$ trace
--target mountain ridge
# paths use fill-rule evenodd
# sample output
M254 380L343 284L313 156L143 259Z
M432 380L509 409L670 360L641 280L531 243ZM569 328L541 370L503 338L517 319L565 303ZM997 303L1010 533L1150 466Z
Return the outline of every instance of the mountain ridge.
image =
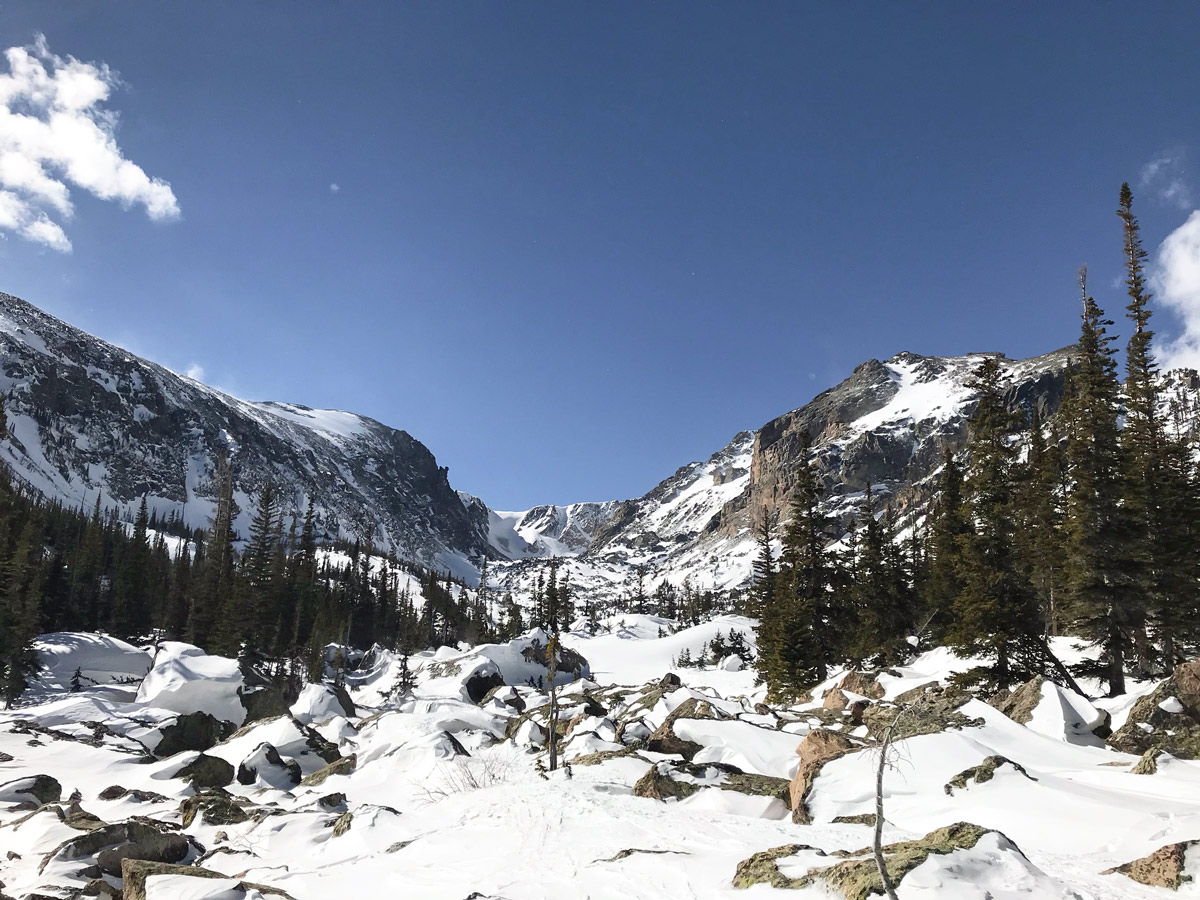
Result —
M290 401L244 401L78 330L12 295L0 294L0 389L8 394L9 431L0 452L17 476L44 495L87 507L98 497L130 519L142 496L161 518L175 513L192 527L205 527L213 507L215 458L221 450L233 455L239 530L245 534L258 491L268 479L278 483L287 517L299 517L311 498L323 536L363 541L473 581L485 556L497 586L523 591L548 556L563 556L585 589L606 593L623 590L634 572L649 569L655 578L732 590L747 581L753 521L765 510L782 510L801 460L814 463L829 495L830 512L845 518L868 483L883 500L900 502L933 472L945 446L962 440L972 401L968 375L983 356L999 356L1012 380L1012 404L1049 411L1061 400L1062 373L1070 347L1020 361L995 353L938 358L904 351L885 360L867 359L839 384L755 429L742 431L707 459L688 462L637 499L539 505L523 511L494 511L480 498L455 489L429 449L407 432L350 411L316 409Z

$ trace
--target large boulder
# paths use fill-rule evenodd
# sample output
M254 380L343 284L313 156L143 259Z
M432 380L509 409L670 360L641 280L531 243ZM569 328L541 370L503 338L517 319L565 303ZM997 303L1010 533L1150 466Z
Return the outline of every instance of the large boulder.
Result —
M221 721L209 713L200 711L180 715L173 723L161 728L161 739L153 750L156 756L163 758L185 751L197 751L202 752L209 749L233 733L235 727L229 722Z
M1108 738L1108 743L1119 751L1140 755L1151 749L1164 750L1180 759L1200 759L1200 660L1193 660L1176 667L1172 675L1156 687L1154 691L1138 700L1131 709L1125 724Z
M299 784L302 778L302 771L298 762L292 759L284 760L274 746L269 743L263 742L248 757L239 764L236 777L239 783L245 785L257 784L281 790L289 790Z
M131 820L126 822L102 826L61 843L43 858L39 871L43 871L51 862L83 860L94 858L99 869L107 875L120 875L122 859L141 859L162 862L178 862L188 855L191 845L186 836L151 824L145 820Z
M355 770L357 763L357 754L351 754L333 762L303 778L299 784L308 787L321 786L329 777L336 775L348 775Z
M797 747L797 754L800 758L799 766L789 786L790 805L793 813L793 821L798 824L811 824L812 820L807 808L807 799L815 779L825 764L859 748L845 735L825 729L815 729L807 734Z
M1041 676L1036 676L1008 693L1001 693L991 698L986 702L1019 724L1028 724L1032 718L1034 710L1042 700L1042 686L1046 680Z
M1067 742L1099 745L1102 735L1108 735L1109 714L1094 707L1089 700L1076 692L1062 687L1040 676L1036 676L1009 693L1000 693L986 701L1014 721L1049 737Z
M945 793L952 796L955 790L964 790L971 784L982 784L992 780L998 769L1006 765L1018 773L1033 781L1038 780L1030 775L1022 765L1000 755L989 755L978 765L964 770L950 780L944 787Z
M39 806L59 801L63 795L60 783L51 776L39 774L24 777L0 784L0 803L32 804Z
M185 779L198 791L213 788L223 788L232 783L235 776L235 770L229 762L221 758L201 753L193 760L179 769L174 776Z
M713 706L706 701L695 698L688 698L671 711L663 722L649 737L646 744L646 749L652 752L667 754L678 754L689 760L703 749L700 744L680 738L674 731L674 723L680 719L715 719L721 717Z
M716 763L701 765L685 762L662 761L652 766L634 786L632 795L659 800L683 799L705 788L716 788L722 790L774 798L787 805L790 785L787 779L744 773L732 766Z
M208 825L218 826L235 824L248 820L249 816L228 792L220 789L214 789L201 792L184 799L180 805L181 820L185 828L191 825L197 815L201 816L201 821Z
M884 893L877 865L869 847L852 853L839 852L832 857L809 845L791 844L755 854L738 865L733 881L734 887L747 888L760 884L786 889L817 888L823 895L844 897L848 900L869 900ZM931 858L974 849L984 841L978 864L950 865L937 883L946 891L945 896L960 896L954 889L967 887L982 868L997 862L1025 870L1027 877L1021 884L1032 886L1051 881L1027 860L1018 848L1002 834L967 823L959 823L932 831L921 839L890 844L882 847L886 869L893 883L900 886L905 876ZM808 873L796 877L785 873L778 864L790 857L805 857L805 865L786 868ZM1047 892L1045 896L1074 896ZM842 861L829 863L840 856Z
M885 690L878 680L878 673L868 673L856 671L850 671L842 679L837 686L841 691L855 694L872 699L882 699L885 694Z
M1177 890L1185 884L1193 881L1193 876L1185 871L1188 850L1200 843L1194 840L1166 845L1146 856L1105 871L1101 874L1122 874L1139 883L1154 887L1160 887Z
M351 717L356 714L356 709L344 687L334 687L323 684L307 684L301 691L296 701L289 709L290 714L298 721L306 725L323 722L336 716Z
M862 720L872 737L879 741L888 733L897 717L901 717L892 733L893 740L899 740L926 734L938 733L949 728L975 727L984 724L984 719L966 717L958 710L974 698L962 688L952 685L927 684L899 695L893 703L880 703L863 710Z
M245 721L246 711L239 697L245 681L237 661L208 654L198 647L178 642L163 642L159 646L153 667L142 682L137 692L136 701L146 706L183 713L206 712L218 719L240 725Z
M103 873L110 875L120 875L123 860L132 859L168 863L174 863L183 859L189 852L190 844L184 835L174 832L157 829L145 823L132 821L125 824L126 840L97 853L97 864Z
M132 859L128 859L123 862L121 873L124 900L156 900L160 897L178 896L184 892L176 880L209 879L213 881L214 889L212 895L206 895L193 888L186 891L186 895L191 898L210 896L223 900L231 896L244 896L253 891L283 900L292 900L291 896L284 890L267 885L245 881L195 866L186 866ZM163 890L148 891L148 882L151 878L170 885Z

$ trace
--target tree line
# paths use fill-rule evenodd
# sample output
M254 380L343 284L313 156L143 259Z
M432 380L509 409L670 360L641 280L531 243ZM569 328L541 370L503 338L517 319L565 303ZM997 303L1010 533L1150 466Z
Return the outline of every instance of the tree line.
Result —
M1038 674L1072 685L1075 677L1097 678L1112 695L1124 693L1126 675L1163 676L1200 647L1200 480L1193 404L1181 392L1169 397L1153 357L1145 257L1128 184L1120 189L1118 205L1130 325L1123 383L1119 378L1112 324L1087 289L1086 270L1080 270L1081 334L1065 374L1063 403L1046 421L1006 403L1006 378L998 357L985 357L972 375L976 400L964 447L947 450L938 478L938 489L925 521L910 521L901 535L891 507L878 511L867 490L848 536L822 510L820 485L810 466L802 464L791 496L789 518L780 532L768 516L758 522L759 548L751 601L758 619L758 674L775 699L799 696L837 664L891 666L911 654L913 642L931 641L982 657L986 663L963 678L989 690L1004 687ZM1067 669L1051 650L1049 636L1076 635L1095 647L1094 659ZM783 548L777 559L771 548L775 536Z
M461 581L381 551L367 542L339 542L337 548L319 545L311 502L302 521L286 525L277 490L269 484L262 488L245 542L236 540L232 465L224 456L217 461L217 511L207 532L189 532L176 517L161 521L149 513L144 498L132 524L101 508L99 499L90 513L45 499L15 483L8 471L0 466L0 690L8 704L21 694L38 665L32 642L41 633L60 631L104 632L134 642L184 640L214 653L266 663L273 673L302 673L321 678L328 644L368 647L376 645L403 652L462 641L477 642L501 637L485 592L469 591ZM507 621L508 629L523 627L519 611Z

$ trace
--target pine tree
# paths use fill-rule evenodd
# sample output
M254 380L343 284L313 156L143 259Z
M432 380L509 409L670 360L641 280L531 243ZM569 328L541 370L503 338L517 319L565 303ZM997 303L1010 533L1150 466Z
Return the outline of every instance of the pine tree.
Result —
M32 642L41 631L44 572L41 564L43 551L42 510L35 506L27 515L14 551L5 568L0 586L0 659L0 686L8 708L26 688L28 676L37 670L37 661Z
M1033 590L1018 559L1014 513L1016 466L1015 446L1009 437L1021 424L1005 404L1003 376L998 357L986 357L975 371L970 386L979 396L969 423L969 466L964 493L972 527L959 537L961 586L952 606L953 616L948 635L953 644L971 653L982 653L994 659L992 674L996 687L1005 688L1016 678L1026 678L1037 666L1032 656L1041 627Z
M194 581L195 589L189 622L190 640L198 645L232 655L239 651L242 617L236 607L233 538L233 522L236 512L233 494L233 480L232 465L223 450L218 456L216 468L216 512L212 526L207 536L203 564Z
M1118 386L1112 341L1106 327L1112 324L1087 291L1086 270L1080 270L1080 285L1083 301L1077 368L1072 377L1072 391L1061 412L1067 431L1066 451L1067 471L1071 487L1066 499L1065 528L1066 589L1071 616L1081 634L1101 649L1099 664L1079 667L1079 673L1094 675L1105 681L1112 697L1125 692L1125 668L1132 651L1131 631L1145 618L1137 600L1129 562L1129 527L1121 496L1122 468L1118 437Z
M1016 534L1022 567L1040 609L1044 633L1058 636L1062 622L1061 604L1064 584L1062 499L1066 490L1063 457L1057 438L1048 441L1039 413L1035 408L1030 425L1026 460L1019 473L1014 515L1018 526Z
M132 541L123 547L113 580L113 605L110 626L114 633L124 638L135 638L149 631L150 618L147 597L147 581L150 553L148 539L148 517L146 496L142 496L135 520Z
M781 633L784 626L783 617L777 601L777 569L771 545L772 535L776 522L776 516L771 510L763 509L756 522L756 537L758 552L753 565L753 582L750 599L750 613L758 622L756 629L756 640L759 652L756 668L758 682L770 686L774 677L775 683L781 683L778 668L780 657ZM694 607L693 593L690 582L685 580L685 607Z
M1186 597L1190 592L1190 561L1177 551L1185 537L1178 528L1183 524L1171 511L1172 502L1165 490L1187 490L1168 463L1169 450L1161 411L1158 372L1152 353L1153 333L1148 325L1151 314L1144 264L1147 254L1141 244L1139 224L1132 210L1132 193L1127 182L1121 186L1117 213L1122 221L1125 282L1130 301L1125 310L1134 327L1126 351L1125 426L1121 434L1125 477L1123 502L1130 526L1128 563L1136 592L1146 598L1144 612L1149 615L1159 644L1162 669L1169 674L1175 662L1177 636L1191 618ZM1140 604L1133 612L1134 646L1142 674L1149 674L1155 668Z
M965 535L972 531L964 499L963 473L951 448L946 446L940 475L939 490L932 504L930 525L927 538L928 576L925 595L928 614L937 634L942 634L950 625L954 606L963 587L962 570L962 543Z
M880 517L875 514L872 490L869 485L864 493L859 512L860 527L853 543L853 568L848 590L849 612L853 617L845 653L856 665L866 661L888 666L900 661L907 652L906 638L913 630L914 608L896 550L894 521L889 509Z
M806 686L827 678L828 666L837 659L837 643L842 624L834 621L833 593L837 576L834 558L826 548L830 540L831 522L821 511L817 478L805 458L798 471L790 508L790 516L783 533L781 555L775 590L775 606L769 620L771 658L761 662L767 673L769 698L774 699L796 697Z
M273 485L268 481L261 489L255 514L251 524L249 541L243 554L239 581L242 597L237 610L243 620L239 624L240 638L256 649L269 649L274 641L277 611L274 594L281 585L272 578L280 575L276 563L281 551L277 520L279 512L277 496Z

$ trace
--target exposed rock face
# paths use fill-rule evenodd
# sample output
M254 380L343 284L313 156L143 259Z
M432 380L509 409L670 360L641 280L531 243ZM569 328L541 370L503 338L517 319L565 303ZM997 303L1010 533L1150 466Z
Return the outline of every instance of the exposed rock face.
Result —
M491 693L506 685L503 676L499 670L482 671L471 676L466 680L464 687L471 702L481 704Z
M100 851L97 855L97 864L105 874L120 875L123 860L132 859L171 863L181 861L187 854L190 846L188 840L181 834L155 829L142 823L130 822L125 825L127 839L113 847Z
M868 727L871 737L881 740L897 716L902 716L892 737L897 740L939 732L948 728L962 728L982 725L984 720L965 716L958 709L974 698L957 686L942 686L930 684L905 692L896 698L895 705L879 704L865 709L862 722Z
M820 728L809 732L796 748L801 761L799 767L790 784L790 803L793 813L793 821L799 824L812 824L806 803L814 782L822 767L828 762L857 749L853 742L843 734Z
M896 496L925 479L939 467L946 445L958 446L965 438L966 421L973 409L973 397L965 386L984 354L954 358L927 357L905 352L884 362L870 360L858 366L847 380L815 397L809 404L770 421L756 432L745 521L753 521L762 509L782 511L793 488L799 466L811 460L824 484L834 495L861 491L869 485ZM1046 416L1062 403L1063 373L1070 351L1065 349L1025 361L1001 361L1011 380L1007 398L1009 405L1027 412L1036 407ZM921 386L927 386L949 401L939 408L920 408Z
M235 730L231 723L221 721L207 712L194 712L178 716L175 722L163 728L161 740L154 750L156 756L162 758L186 751L205 751L226 738Z
M40 872L53 860L83 860L94 857L100 870L106 874L117 875L121 873L121 862L125 859L141 859L162 862L177 862L186 856L190 847L188 839L179 833L155 827L143 821L132 821L102 826L63 843L47 854L41 865Z
M1157 774L1159 758L1167 754L1163 751L1152 749L1146 751L1134 766L1130 770L1131 774L1148 775Z
M1032 719L1033 712L1042 699L1042 689L1045 679L1040 676L1036 676L1007 694L1001 694L988 700L989 704L1019 724L1028 724Z
M749 450L753 440L752 432L740 432L730 443L704 462L693 462L679 468L676 472L640 498L624 501L617 505L603 525L597 528L588 550L589 556L601 556L633 547L648 550L683 542L695 536L710 523L711 517L720 510L721 504L697 506L672 511L665 517L655 514L700 483L720 486L744 484L749 465Z
M134 789L127 789L119 785L112 785L99 793L98 799L110 801L129 797L139 802L171 802L166 796L153 792Z
M226 760L201 753L191 762L184 766L175 773L176 777L187 779L195 789L201 790L226 787L234 781L235 771L232 765Z
M972 849L987 832L984 828L968 823L957 823L929 833L919 840L894 843L884 847L885 866L892 881L899 885L905 876L933 854L947 854L957 850ZM867 900L871 895L883 893L883 887L875 860L865 850L856 855L861 858L846 860L805 879L808 884L822 883L850 900Z
M39 806L59 801L62 795L61 785L55 778L42 774L9 781L0 785L0 802L30 803Z
M846 525L855 511L857 493L870 483L880 501L891 501L900 513L925 506L936 487L931 477L942 464L945 447L961 447L976 398L967 383L986 354L958 357L926 357L903 352L886 361L870 360L859 366L844 382L814 398L810 403L766 423L757 432L743 432L708 459L683 466L647 494L618 504L579 559L565 561L562 569L580 589L603 595L628 587L638 566L644 566L652 585L666 572L691 577L695 587L737 587L751 578L752 526L764 509L785 514L800 465L813 465L827 492L826 511ZM1047 416L1060 405L1069 349L1022 361L1001 360L1009 382L1006 401L1027 414L1035 407ZM543 562L528 560L498 565L494 570L502 589L528 590ZM725 562L721 575L713 567L717 559Z
M879 683L877 674L854 671L847 673L839 683L838 687L843 691L860 695L872 699L881 699L885 693L885 688Z
M301 780L300 785L311 787L322 785L331 775L347 775L355 770L357 762L357 757L354 753L343 757L310 774Z
M285 761L273 745L264 742L245 760L239 764L236 776L238 783L245 785L255 784L260 775L275 784L289 783L297 786L303 777L299 763L290 759Z
M776 888L797 889L820 885L835 896L842 896L849 900L864 900L884 893L876 863L868 848L847 855L852 857L823 868L818 866L802 877L794 878L784 875L779 869L778 860L807 851L824 858L824 852L805 844L789 844L759 853L739 863L732 884L738 888L748 888L758 884L767 884ZM944 854L973 848L988 831L970 823L958 823L931 832L919 840L900 842L883 846L886 867L893 882L899 885L904 877L933 854ZM1021 852L1005 838L1003 844L1016 853Z
M1192 881L1192 877L1184 872L1187 850L1196 845L1199 841L1187 841L1166 845L1146 856L1106 871L1102 874L1122 874L1142 884L1178 890L1183 885Z
M224 790L215 789L196 794L182 801L180 805L181 816L184 827L189 826L198 814L202 816L202 821L206 824L215 826L236 824L248 820L249 816L241 806Z
M765 884L775 888L785 889L800 887L799 880L790 878L782 874L777 865L777 859L793 856L803 851L812 851L823 856L825 852L806 844L788 844L757 853L738 864L732 883L735 888L746 889L759 884Z
M314 498L319 531L326 537L360 537L353 532L361 521L377 522L376 544L394 544L408 556L433 564L443 551L475 559L481 555L500 556L486 541L486 530L472 519L431 452L411 436L362 416L281 403L251 403L222 394L64 324L16 297L0 293L0 372L13 383L6 403L10 433L1 444L15 478L70 505L90 507L99 491L131 517L145 494L162 513L175 508L191 528L207 528L215 499L214 471L217 451L233 449L235 490L241 513L236 527L245 534L263 483L270 480L280 489L285 514L302 517L308 498Z
M990 781L1000 767L1007 765L1017 772L1031 780L1035 780L1020 764L1000 755L992 755L987 757L977 766L969 768L961 772L949 781L944 788L947 795L953 795L955 790L965 790L971 783L980 784Z
M146 880L152 876L157 875L181 876L208 879L225 879L229 877L221 873L195 866L186 866L132 859L128 859L123 862L121 872L124 900L146 900ZM281 898L281 900L294 900L287 892L271 886L250 882L240 882L242 890L253 889L264 895Z
M1200 760L1200 660L1191 660L1175 667L1175 672L1154 690L1133 705L1126 723L1109 737L1108 744L1128 754L1144 754L1148 750L1165 750L1182 760Z
M350 830L354 818L352 813L348 811L339 816L332 826L332 834L335 838L343 835Z
M1200 759L1200 660L1193 660L1176 667L1171 677L1162 683L1150 694L1138 700L1131 709L1126 723L1108 738L1108 743L1119 751L1140 755L1151 749L1163 750L1180 759Z
M678 737L673 730L674 723L679 719L714 719L719 717L710 703L692 698L684 701L669 714L663 722L648 738L646 748L652 752L680 755L689 760L703 748L698 744Z
M664 761L651 766L644 776L634 786L632 795L659 800L683 799L707 787L736 792L771 797L787 803L789 784L786 779L745 773L732 766L713 763L702 765L685 762Z

